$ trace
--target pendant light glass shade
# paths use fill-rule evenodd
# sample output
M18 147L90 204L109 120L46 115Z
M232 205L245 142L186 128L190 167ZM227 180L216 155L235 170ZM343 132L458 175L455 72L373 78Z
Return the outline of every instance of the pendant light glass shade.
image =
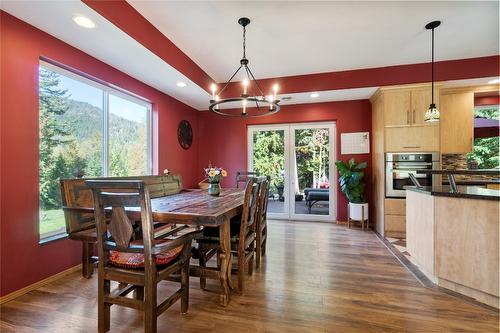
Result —
M431 104L430 104L429 108L426 112L424 117L424 121L429 122L436 122L440 120L440 113L434 103L433 103Z
M432 96L431 103L428 109L425 114L424 119L425 122L436 122L440 120L440 113L436 106L434 102L434 29L440 25L441 21L432 21L425 26L425 28L432 31L432 40L431 44L432 54L432 64L431 62L432 70L432 81L431 85L432 93L431 91Z

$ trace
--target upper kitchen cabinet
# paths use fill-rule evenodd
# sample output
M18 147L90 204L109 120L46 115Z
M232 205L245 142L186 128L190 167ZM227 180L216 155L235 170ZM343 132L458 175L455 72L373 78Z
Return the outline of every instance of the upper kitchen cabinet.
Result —
M384 102L384 126L399 126L410 125L411 118L410 111L411 98L411 94L409 90L395 90L391 91L383 91Z
M470 87L465 89L447 89L441 91L440 105L438 105L440 112L440 120L441 154L461 154L468 153L473 151L474 129L474 91Z
M428 109L432 99L432 91L431 87L422 87L424 88L414 89L411 92L411 111L412 117L411 121L412 125L427 125L425 126L434 125L439 125L435 122L424 122L425 114ZM439 92L435 87L435 101L436 105L439 105Z
M434 126L438 124L434 123L430 123L424 122L424 117L431 100L431 87L426 85L424 86L402 87L383 89L382 94L384 95L385 125L387 127L412 126ZM438 95L436 87L436 102L438 103L437 97Z
M474 148L474 130L475 106L474 102L475 96L499 96L498 86L492 85L487 85L483 86L477 86L454 88L450 88L441 90L440 117L441 154L461 154L473 152Z

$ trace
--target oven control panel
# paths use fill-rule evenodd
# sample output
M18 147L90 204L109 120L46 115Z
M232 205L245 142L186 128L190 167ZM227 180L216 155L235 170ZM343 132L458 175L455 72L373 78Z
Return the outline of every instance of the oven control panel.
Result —
M439 161L439 153L387 153L386 156L386 161L389 162L434 162Z

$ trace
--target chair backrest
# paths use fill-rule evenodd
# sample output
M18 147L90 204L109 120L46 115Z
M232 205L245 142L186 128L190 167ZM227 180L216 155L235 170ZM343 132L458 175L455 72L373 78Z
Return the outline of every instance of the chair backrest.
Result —
M243 209L241 217L240 228L239 247L244 251L246 238L248 234L255 231L256 221L257 215L258 199L258 195L260 187L260 184L256 182L256 178L248 178L245 188L244 200Z
M144 253L144 267L151 267L154 263L154 255L183 245L183 253L190 244L185 238L196 231L192 227L172 225L171 232L162 234L161 238L169 241L157 244L155 240L151 206L150 190L145 180L114 180L102 179L100 180L88 180L84 183L93 191L94 213L96 222L99 258L103 263L104 267L108 266L109 256L109 251L114 250L122 252L139 253ZM134 232L133 222L128 218L125 207L129 210L140 210L141 220L141 231L138 237L142 236L142 245L132 243L136 236ZM109 216L109 224L107 222Z
M145 186L144 181L138 180L88 180L84 183L93 191L94 205L94 213L96 222L98 246L99 260L103 263L104 267L108 266L109 256L109 250L117 250L123 252L138 252L144 254L144 261L145 267L152 265L153 231L152 218L149 191ZM126 216L125 207L141 209L141 224L142 230L143 246L137 246L131 245L134 235L133 222ZM111 215L110 222L106 222L108 215ZM106 208L111 209L111 212L105 212Z
M269 193L269 182L268 178L265 178L260 187L259 196L258 214L257 219L258 224L260 224L267 219L267 208Z
M93 201L92 191L85 183L86 180L95 180L93 179L60 179L62 204L65 216L66 228L68 234L95 227L95 223L93 211L94 204ZM150 197L153 198L180 193L183 187L182 182L182 178L178 175L162 175L158 176L115 177L95 178L98 180L142 180L149 189Z
M236 188L239 188L240 183L245 184L249 178L260 176L258 172L245 171L238 171L236 174Z

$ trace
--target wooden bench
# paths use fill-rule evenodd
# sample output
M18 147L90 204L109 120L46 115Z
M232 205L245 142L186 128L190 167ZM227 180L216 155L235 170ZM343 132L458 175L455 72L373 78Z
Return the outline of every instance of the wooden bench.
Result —
M92 194L92 190L86 186L85 181L90 179L60 179L61 195L66 225L67 234L70 239L82 242L82 275L86 278L90 278L93 273L94 262L98 259L92 255L94 246L97 242L96 227L94 216L94 206ZM150 193L150 197L154 198L176 194L181 192L183 187L180 175L162 175L160 176L115 177L104 177L95 179L118 180L143 180L148 188Z

